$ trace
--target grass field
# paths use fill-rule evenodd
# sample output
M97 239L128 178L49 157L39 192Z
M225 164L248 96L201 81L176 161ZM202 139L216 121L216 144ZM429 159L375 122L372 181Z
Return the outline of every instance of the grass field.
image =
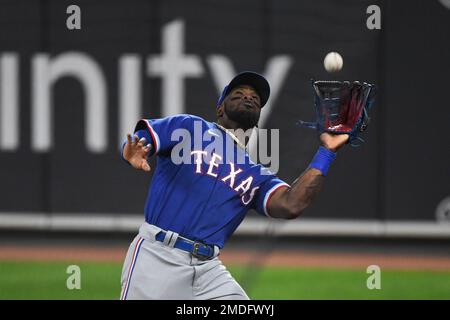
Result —
M228 269L241 284L252 299L450 299L450 272L402 271L381 271L381 290L369 290L366 286L366 280L369 275L362 271L336 269L313 269L272 267L259 270L251 270L247 267L232 266ZM118 299L120 292L120 286L119 282L122 264L116 263L101 263L27 262L0 261L0 299ZM81 290L70 290L66 289L66 281L69 276L65 271L70 264L78 264L81 270Z

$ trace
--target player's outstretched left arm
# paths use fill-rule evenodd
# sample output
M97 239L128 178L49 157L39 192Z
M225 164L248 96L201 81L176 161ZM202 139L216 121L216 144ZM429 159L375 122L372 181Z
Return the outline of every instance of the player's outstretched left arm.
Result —
M272 196L268 204L268 212L271 217L285 219L294 219L300 216L304 210L306 208L311 204L316 195L320 192L325 176L321 170L314 168L309 168L304 172L292 183L291 187L281 188L276 191ZM320 139L323 146L328 150L334 153L347 142L349 136L345 134L341 135L334 135L325 132L321 134Z

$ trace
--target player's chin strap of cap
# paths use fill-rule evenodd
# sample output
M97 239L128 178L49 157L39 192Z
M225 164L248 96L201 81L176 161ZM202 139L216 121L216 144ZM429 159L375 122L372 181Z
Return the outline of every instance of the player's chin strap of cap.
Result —
M183 237L177 235L177 237L173 246L174 247L179 249L190 253L197 258L207 260L216 257L219 250L215 250L214 246L204 244L200 242L193 241ZM177 234L170 231L160 231L155 237L156 240L165 243L168 233Z

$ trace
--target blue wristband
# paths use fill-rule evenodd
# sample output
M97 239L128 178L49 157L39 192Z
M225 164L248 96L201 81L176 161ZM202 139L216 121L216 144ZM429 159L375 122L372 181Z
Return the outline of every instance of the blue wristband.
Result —
M314 168L321 171L325 177L327 173L331 164L336 157L336 153L331 151L326 148L322 146L320 146L309 166L310 168Z

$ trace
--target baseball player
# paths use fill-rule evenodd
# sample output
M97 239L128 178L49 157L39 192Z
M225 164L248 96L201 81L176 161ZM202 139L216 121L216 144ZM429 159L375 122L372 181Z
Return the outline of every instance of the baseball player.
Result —
M257 126L261 110L267 102L270 92L269 82L262 76L253 72L243 72L234 77L224 90L217 103L217 122L210 122L194 115L182 114L164 118L139 120L135 128L134 136L128 135L122 150L122 156L133 168L149 172L148 156L156 156L157 163L145 205L145 221L140 228L139 233L130 245L123 267L121 282L122 286L121 299L249 299L246 293L231 275L219 259L219 254L226 242L242 221L249 209L254 209L260 214L271 218L296 219L310 204L321 188L325 176L336 155L336 151L348 140L348 135L335 135L324 133L320 135L321 145L307 169L290 185L269 172L262 166L251 161L245 148L246 141L240 141L232 130L237 129L247 130ZM184 161L176 161L174 154L182 154ZM222 141L214 148L210 148L212 141ZM190 138L201 132L202 140Z

